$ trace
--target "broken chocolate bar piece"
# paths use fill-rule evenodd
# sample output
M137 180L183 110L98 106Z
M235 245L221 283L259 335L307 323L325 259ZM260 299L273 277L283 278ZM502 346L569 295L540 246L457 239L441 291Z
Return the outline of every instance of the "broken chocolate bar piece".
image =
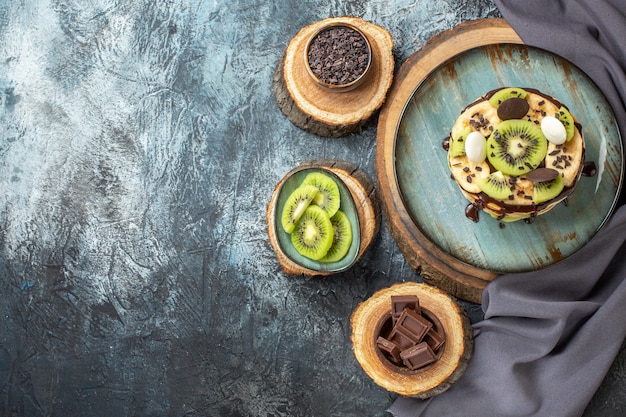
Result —
M415 346L401 352L401 357L405 365L412 370L415 370L430 364L436 361L437 357L436 356L430 347L425 341Z
M392 307L392 311L393 323L395 323L405 309L409 309L414 311L419 314L421 314L421 311L418 297L415 295L398 295L394 296L391 296Z
M431 312L421 307L419 298L415 295L396 295L391 297L391 317L387 316L386 320L375 342L379 353L393 363L401 367L406 367L412 370L416 370L436 361L441 354L441 349L445 342L443 326Z
M400 356L401 350L399 346L392 342L384 338L379 336L377 339L377 345L380 350L387 353L392 361L399 364L403 362Z
M415 335L400 326L394 326L387 339L399 346L401 350L414 346L417 342Z
M445 341L444 337L437 332L433 328L428 331L424 337L423 341L427 343L431 348L435 352L443 345Z
M417 313L412 310L405 309L399 318L394 328L401 328L403 334L405 334L413 340L414 344L421 342L426 333L433 327L432 323Z

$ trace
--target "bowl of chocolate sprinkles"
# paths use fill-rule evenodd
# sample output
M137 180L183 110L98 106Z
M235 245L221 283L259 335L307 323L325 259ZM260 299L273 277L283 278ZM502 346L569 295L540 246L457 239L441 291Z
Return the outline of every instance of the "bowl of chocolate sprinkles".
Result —
M370 43L364 33L354 26L344 22L332 22L321 27L311 35L304 49L305 55L306 70L316 84L330 91L339 92L345 92L353 90L364 82L372 66L372 52Z

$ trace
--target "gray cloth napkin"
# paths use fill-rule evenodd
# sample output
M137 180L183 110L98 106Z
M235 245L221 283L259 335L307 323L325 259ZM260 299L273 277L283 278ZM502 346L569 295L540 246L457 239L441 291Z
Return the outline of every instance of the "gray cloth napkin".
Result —
M564 261L539 271L501 276L488 285L483 294L484 320L474 325L475 350L466 372L449 390L438 396L425 400L398 398L388 410L396 417L441 416L485 417L530 416L580 416L598 388L617 354L626 335L626 204L618 208L604 228L581 250ZM564 57L586 72L604 93L614 109L622 135L622 141L626 140L626 0L495 0L501 13L527 44L545 49Z

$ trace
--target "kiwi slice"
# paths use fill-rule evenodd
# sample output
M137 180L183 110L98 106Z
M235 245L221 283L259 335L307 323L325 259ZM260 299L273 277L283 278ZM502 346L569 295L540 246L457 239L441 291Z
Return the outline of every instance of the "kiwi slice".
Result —
M566 132L566 141L570 141L575 133L575 123L572 115L565 106L561 106L558 112L559 113L554 116L562 122L565 128Z
M562 177L563 176L559 175L552 180L543 182L534 182L534 203L540 203L545 202L557 197L561 192L564 188L564 182Z
M480 189L489 196L497 200L507 200L512 193L509 185L508 178L500 171L495 171L488 176L480 178L477 183Z
M510 98L522 98L522 99L526 98L527 93L524 89L513 87L508 87L499 90L492 95L488 100L491 105L497 108L501 103Z
M296 224L294 231L291 234L291 239L295 249L303 256L307 257L313 260L319 260L325 256L333 243L333 226L327 212L320 207L315 205L310 205L305 211Z
M454 137L453 136L449 148L449 153L452 158L459 157L465 155L465 140L469 134L473 131L471 127L467 125L467 127Z
M518 176L522 175L538 167L545 158L547 151L547 141L540 128L530 121L513 119L501 122L487 140L487 157L492 166L496 169L507 175Z
M335 180L328 175L318 172L313 172L306 176L302 184L305 185L314 185L318 190L318 192L313 199L313 203L326 211L329 217L332 217L340 207L340 194L338 186Z
M312 202L318 191L317 187L310 185L302 185L295 189L289 196L285 202L281 215L281 221L283 229L288 233L292 233L297 222Z
M331 246L326 255L321 260L321 262L337 262L344 258L350 248L352 241L352 229L350 221L347 215L339 209L330 219L333 227L333 241Z

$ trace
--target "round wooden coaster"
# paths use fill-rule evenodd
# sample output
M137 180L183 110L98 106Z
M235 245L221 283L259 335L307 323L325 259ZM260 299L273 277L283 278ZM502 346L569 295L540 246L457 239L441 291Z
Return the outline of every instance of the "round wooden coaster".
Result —
M287 173L276 186L267 207L266 218L268 229L269 240L276 254L281 267L286 273L294 275L327 276L347 269L356 263L371 245L379 229L381 218L379 203L373 183L367 174L355 165L349 162L327 159L319 159L304 162ZM297 262L290 256L287 249L281 246L279 234L280 220L277 210L282 186L293 177L305 171L315 170L317 169L328 172L340 180L350 194L355 212L354 215L358 223L358 232L353 234L359 238L356 252L351 262L339 265L338 269L333 269L331 265L327 265L311 262L306 265Z
M408 282L399 284L380 290L356 307L351 317L352 339L354 353L363 370L380 386L391 392L404 396L425 399L444 392L463 374L473 353L473 334L470 321L462 308L449 296L442 291L425 284ZM437 359L434 363L413 371L394 366L384 359L377 350L376 342L381 321L391 314L391 296L414 295L418 297L420 307L426 310L436 318L445 336L445 340Z
M273 79L274 94L278 106L291 122L302 129L314 134L325 137L339 137L359 132L363 126L382 105L393 80L394 60L392 52L393 42L390 33L381 27L356 17L337 17L322 20L302 28L292 39L288 45L282 59L278 64ZM355 89L345 92L335 92L326 90L315 83L307 72L304 51L308 40L317 30L327 24L347 23L359 29L369 40L372 50L372 66L366 80Z

